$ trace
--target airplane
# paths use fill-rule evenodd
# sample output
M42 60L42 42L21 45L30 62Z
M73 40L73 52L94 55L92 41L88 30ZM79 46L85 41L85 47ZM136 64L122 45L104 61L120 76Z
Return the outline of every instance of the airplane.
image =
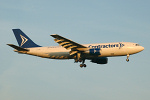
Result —
M86 67L85 60L89 60L93 63L102 64L107 64L108 62L108 57L123 56L127 56L127 57L126 61L128 62L129 61L129 57L130 55L138 53L144 50L144 47L143 47L136 43L126 42L121 42L105 43L87 44L80 44L75 42L71 40L61 36L57 34L49 35L53 37L55 42L59 44L59 46L53 46L43 47L35 43L24 33L19 29L12 29L17 41L19 45L20 46L17 46L13 44L6 44L9 46L15 49L14 50L14 51L22 54L26 54L40 57L44 58L55 59L74 59L75 64L76 63L81 62L80 67Z

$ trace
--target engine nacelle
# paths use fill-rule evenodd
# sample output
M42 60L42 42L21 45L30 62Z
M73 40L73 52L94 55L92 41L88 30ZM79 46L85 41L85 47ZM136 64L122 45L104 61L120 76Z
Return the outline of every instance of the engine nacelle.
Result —
M107 64L108 62L108 58L106 57L97 57L99 58L95 58L91 60L91 62L99 64Z

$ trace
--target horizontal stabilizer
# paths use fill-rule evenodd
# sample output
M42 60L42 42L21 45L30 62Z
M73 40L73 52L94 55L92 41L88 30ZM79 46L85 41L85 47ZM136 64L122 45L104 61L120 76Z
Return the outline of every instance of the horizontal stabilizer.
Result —
M25 49L21 47L11 44L6 44L9 46L19 51L30 51L27 49Z

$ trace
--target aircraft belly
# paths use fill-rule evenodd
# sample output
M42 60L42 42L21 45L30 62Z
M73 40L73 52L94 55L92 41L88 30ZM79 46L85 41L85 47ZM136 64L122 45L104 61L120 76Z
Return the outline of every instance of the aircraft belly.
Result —
M30 52L27 52L27 54L35 56L38 56L44 58L49 58L49 55L47 53L43 52L32 51L28 51Z
M48 54L49 56L49 58L56 59L71 59L72 58L69 53L70 52L52 52Z

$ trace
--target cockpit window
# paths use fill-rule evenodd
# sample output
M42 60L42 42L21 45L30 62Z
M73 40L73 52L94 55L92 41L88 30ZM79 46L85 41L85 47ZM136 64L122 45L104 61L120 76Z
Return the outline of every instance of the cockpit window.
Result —
M138 44L136 44L136 46L141 46Z

